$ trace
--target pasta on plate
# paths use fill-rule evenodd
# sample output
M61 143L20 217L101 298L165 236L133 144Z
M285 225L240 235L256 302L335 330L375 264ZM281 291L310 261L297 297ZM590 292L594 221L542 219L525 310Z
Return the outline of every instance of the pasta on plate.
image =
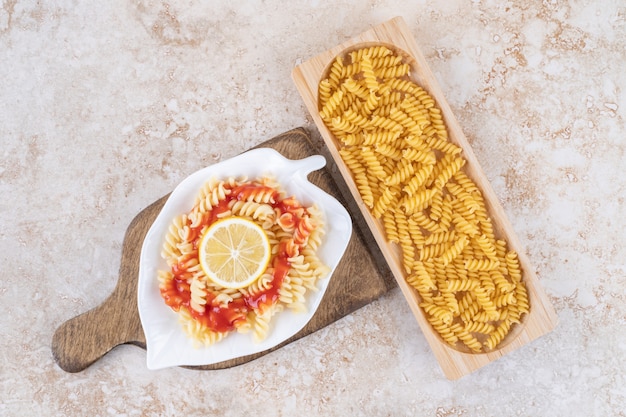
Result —
M250 180L246 178L209 179L199 191L191 210L174 218L169 227L162 246L162 257L167 261L168 269L158 271L159 289L164 302L178 313L181 325L186 334L201 346L211 345L221 340L231 332L252 333L254 341L262 341L268 336L272 317L286 308L296 312L306 311L306 293L317 289L318 281L328 276L330 270L317 255L325 232L323 214L315 205L304 206L294 197L287 197L278 182L266 176ZM267 268L257 280L244 288L232 289L221 287L206 276L199 262L198 245L202 236L211 225L217 221L232 216L241 217L252 221L261 226L270 241L271 255Z
M406 281L418 292L426 318L445 342L458 349L477 353L496 349L512 328L529 310L529 301L516 252L508 249L507 242L497 237L480 190L466 173L462 148L450 141L441 111L432 97L409 77L410 66L400 54L382 44L355 50L337 57L328 69L327 77L320 81L318 90L320 118L337 140L339 154L349 170L363 202L373 216L381 221L387 240L399 248Z

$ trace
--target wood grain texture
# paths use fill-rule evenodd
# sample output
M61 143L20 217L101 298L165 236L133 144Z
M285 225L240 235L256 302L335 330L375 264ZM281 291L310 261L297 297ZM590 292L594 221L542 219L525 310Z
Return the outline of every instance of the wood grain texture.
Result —
M451 379L459 378L518 348L550 331L556 326L557 318L554 309L539 283L534 269L530 263L521 244L480 165L471 147L405 22L398 16L312 58L295 68L292 73L293 80L316 124L351 193L368 225L421 328L446 376ZM405 56L411 66L411 79L427 91L439 105L448 130L450 141L461 147L466 160L465 171L481 189L497 235L507 240L511 249L517 251L527 287L531 309L530 313L524 316L522 325L515 326L501 344L499 349L486 353L467 353L456 350L444 342L429 324L423 311L419 306L419 295L405 280L400 251L396 245L386 242L383 224L373 217L361 198L350 172L339 154L340 144L325 125L319 114L318 101L318 84L326 75L327 70L337 56L356 49L381 44L390 47Z
M129 224L123 243L118 282L112 294L99 306L67 321L57 328L52 340L52 353L58 365L67 372L79 372L91 365L115 347L124 344L132 344L146 349L146 341L140 321L137 304L137 292L140 252L144 238L168 197L166 195L141 211ZM266 351L206 366L187 367L192 369L205 370L222 369L246 363L314 332L364 306L396 286L395 281L374 241L373 237L359 211L353 218L353 233L345 254L338 266L318 309L308 324L298 333L278 346ZM290 159L300 159L317 153L323 146L323 142L313 140L306 130L297 128L276 137L256 147L271 147ZM331 159L327 157L327 167L309 174L309 180L336 198L349 209L355 203L346 201L351 198Z

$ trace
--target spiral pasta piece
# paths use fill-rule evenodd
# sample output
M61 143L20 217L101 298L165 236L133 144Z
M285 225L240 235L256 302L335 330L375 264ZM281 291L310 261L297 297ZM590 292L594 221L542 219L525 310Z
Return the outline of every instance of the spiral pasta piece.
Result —
M384 143L375 145L375 151L381 155L388 158L392 160L400 160L402 157L402 150L392 145Z
M367 100L372 93L364 86L360 84L352 78L348 78L345 82L342 83L341 88L345 90L346 93L350 93L358 97L363 100Z
M366 55L372 59L389 56L393 53L390 49L384 46L380 46L379 45L366 48L362 48L352 52L349 55L353 63L362 61L362 60Z
M344 94L342 90L337 90L328 98L323 107L320 111L320 115L323 119L327 120L331 120L334 113L342 101Z
M384 189L380 197L376 202L373 209L373 212L376 217L380 217L384 211L386 211L390 206L390 205L396 201L396 195L400 192L398 192L397 188L391 187L387 187L389 188Z

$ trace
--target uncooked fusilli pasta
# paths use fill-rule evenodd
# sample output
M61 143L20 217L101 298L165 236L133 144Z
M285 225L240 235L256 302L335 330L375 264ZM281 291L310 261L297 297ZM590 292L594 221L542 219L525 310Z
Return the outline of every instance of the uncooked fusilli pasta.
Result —
M466 160L462 155L462 148L449 140L442 112L428 92L409 78L410 67L401 55L382 45L355 50L335 59L326 77L319 85L319 115L336 139L340 154L352 175L363 202L375 218L380 219L388 241L399 246L406 280L419 294L422 308L432 326L446 343L475 352L495 349L512 327L530 308L517 254L507 248L506 242L497 239L480 190L465 171Z

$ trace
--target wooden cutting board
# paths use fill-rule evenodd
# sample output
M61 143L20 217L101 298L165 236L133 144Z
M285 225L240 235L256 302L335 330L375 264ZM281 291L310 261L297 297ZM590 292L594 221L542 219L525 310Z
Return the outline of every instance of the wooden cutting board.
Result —
M188 367L203 370L222 369L246 363L314 332L349 314L376 299L394 287L396 283L366 224L331 158L326 153L326 149L320 138L314 140L305 129L299 128L284 133L256 147L271 147L290 159L300 159L317 153L326 156L327 164L325 168L310 174L309 180L339 200L353 215L353 233L347 249L331 280L320 306L308 324L298 333L278 346L266 351L206 366ZM67 321L57 328L52 340L52 353L58 365L67 372L81 372L118 345L131 344L146 349L146 341L139 316L137 304L137 291L140 253L144 237L170 195L166 195L142 210L129 224L123 243L118 282L112 294L99 306Z

